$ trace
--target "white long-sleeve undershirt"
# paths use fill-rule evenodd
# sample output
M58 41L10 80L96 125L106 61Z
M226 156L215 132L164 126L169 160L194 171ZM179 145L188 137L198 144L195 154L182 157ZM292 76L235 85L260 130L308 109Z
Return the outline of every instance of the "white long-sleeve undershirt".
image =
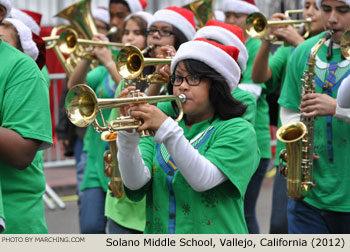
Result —
M191 187L196 191L203 191L208 190L222 183L227 180L227 177L213 164L198 152L185 137L183 133L183 129L172 119L169 117L161 126L156 133L154 138L154 142L163 143L176 164L177 167ZM149 170L145 165L142 159L140 151L137 146L139 139L137 133L131 133L121 132L118 136L117 142L119 151L118 156L119 165L122 178L126 187L133 190L139 189L147 183L151 178Z

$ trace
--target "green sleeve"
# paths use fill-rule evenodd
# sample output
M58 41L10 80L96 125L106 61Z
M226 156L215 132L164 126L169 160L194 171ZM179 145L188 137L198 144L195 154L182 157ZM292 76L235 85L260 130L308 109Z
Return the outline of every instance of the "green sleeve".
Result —
M86 80L87 84L93 89L95 90L100 84L102 80L106 77L106 73L109 71L103 66L99 66L89 72L87 75Z
M219 128L214 125L215 129L213 137L214 140L205 154L205 158L208 160L221 170L238 190L242 196L244 196L249 182L256 170L260 161L260 153L257 142L256 134L252 124L241 118L236 118L225 121Z
M249 92L245 90L243 90L238 87L236 87L236 88L232 94L233 97L238 100L243 102L243 104L247 106L247 109L244 115L243 116L244 119L255 125L256 111L256 107L257 103L255 97Z
M38 147L41 149L51 147L52 143L52 139L51 118L49 102L49 92L44 79L38 68L33 66L33 62L25 57L22 57L20 61L11 71L7 73L7 83L6 90L3 90L5 95L0 99L1 126L15 131L24 138L29 138L41 141L43 143Z
M50 86L50 79L48 70L46 66L46 65L41 69L41 73L42 73L45 80L45 84L46 82L48 89Z
M267 92L270 93L274 91L278 86L278 85L283 84L286 72L286 69L289 57L294 47L288 46L280 46L273 55L269 57L269 62L268 64L271 70L272 74L272 78L270 79L266 82Z
M299 111L300 99L300 86L303 73L306 62L307 56L309 52L306 50L304 50L305 46L298 46L295 50L291 56L287 66L286 76L283 84L279 100L278 101L279 104L284 107L292 110Z
M115 93L115 97L114 95L115 99L124 88L125 86L125 79L122 79L119 83ZM118 114L118 110L117 108L113 108L111 111L109 118L108 122L109 121L116 119L119 115Z

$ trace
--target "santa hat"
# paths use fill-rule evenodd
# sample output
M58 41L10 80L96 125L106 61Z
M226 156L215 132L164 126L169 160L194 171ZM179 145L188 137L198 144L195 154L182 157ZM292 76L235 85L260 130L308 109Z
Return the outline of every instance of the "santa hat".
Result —
M248 52L245 45L245 41L243 31L240 27L230 24L223 23L212 19L207 22L205 26L198 30L194 38L194 39L199 38L204 38L210 40L214 40L224 45L229 46L236 46L239 50L239 55L237 61L243 73L245 71L248 58Z
M175 6L171 6L164 9L158 11L154 13L154 21L148 24L148 29L153 23L160 22L165 22L170 24L180 30L185 36L188 40L191 40L194 36L196 32L195 27L195 23L194 16L193 12L184 8L179 7Z
M321 10L321 3L324 1L322 0L316 0L316 4L319 10ZM338 1L346 3L348 5L350 5L350 0L338 0ZM303 0L303 4L304 2L306 0Z
M139 12L132 13L127 16L124 20L124 22L125 22L131 18L132 17L136 16L142 18L147 24L151 23L154 19L153 15L149 13L143 11L139 11Z
M259 12L259 9L257 8L255 3L254 0L225 0L223 6L224 6L223 9L224 12L232 12L237 13L250 14L254 12Z
M128 5L131 13L137 12L140 11L144 11L147 5L148 5L147 1L143 0L125 0L125 3L126 1Z
M100 20L107 25L109 25L110 19L110 15L108 9L103 7L99 7L97 8L92 10L92 14L93 18Z
M21 10L13 8L11 12L11 17L19 20L23 22L26 26L30 28L32 32L39 36L40 32L40 24L42 15L39 13L25 10Z
M225 22L225 15L223 11L219 10L215 10L214 12L215 16L215 19L221 22Z
M11 10L12 6L12 4L11 0L0 0L0 5L4 6L6 8L7 12L6 17L9 17L10 15Z
M26 54L35 60L36 60L39 54L39 51L33 39L31 30L21 21L13 18L6 18L4 21L10 22L16 29L19 36L20 42L24 53Z
M233 92L239 81L241 76L241 72L240 68L236 62L238 57L239 51L236 47L232 46L227 46L223 45L201 38L183 43L179 48L176 54L171 63L171 72L174 73L176 67L179 62L188 59L192 59L200 61L212 68L224 78L230 89L230 92Z
M46 62L46 44L44 40L39 36L34 33L32 33L33 39L39 51L39 54L36 60L35 59L37 66L38 64L39 69L41 69L45 66Z

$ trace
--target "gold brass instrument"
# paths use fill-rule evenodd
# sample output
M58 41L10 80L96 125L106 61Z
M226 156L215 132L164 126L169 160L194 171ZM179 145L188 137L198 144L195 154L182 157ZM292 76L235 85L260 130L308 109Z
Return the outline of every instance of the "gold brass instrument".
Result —
M210 0L197 0L183 6L182 7L187 9L193 12L195 17L198 22L199 26L199 28L203 27L210 19L215 19L214 10L214 2L216 1Z
M86 39L90 39L97 34L97 29L92 16L91 11L91 0L82 0L59 12L56 16L67 19L70 23L72 28L78 31L79 37ZM75 67L81 59L81 55L88 56L85 50L82 46L78 46L78 48L66 58L60 50L60 49L57 45L57 40L48 38L55 38L59 37L60 31L63 31L69 26L63 25L53 28L50 36L45 39L49 40L46 47L47 50L53 48L61 64L65 70L69 78ZM97 65L96 61L90 66L93 68Z
M307 196L315 185L313 181L313 169L314 147L314 127L315 117L304 117L302 114L299 122L284 125L277 130L277 139L286 143L287 150L282 150L280 154L280 160L287 163L285 166L281 161L280 165L282 168L282 174L287 177L287 192L289 197L293 199L301 199ZM315 82L314 78L316 74L314 69L316 62L316 57L317 53L323 44L333 35L334 31L327 31L322 39L321 39L312 47L307 65L308 65L308 69L304 71L302 83L301 97L307 94L316 92Z
M268 36L267 33L269 27L274 26L279 26L294 25L294 26L302 24L307 24L308 26L307 31L311 31L311 22L312 22L311 18L306 19L302 20L288 20L272 21L268 21L266 18L262 13L258 12L254 12L249 15L248 16L246 20L246 32L249 36L253 38L262 39L270 41L272 41L272 43L279 43L277 37L272 35ZM291 13L297 13L300 11L298 10L291 10L286 12L288 16ZM304 38L308 38L306 37L309 36L309 32L306 32L306 34L304 34Z
M117 155L118 148L116 143L117 133L113 132L106 131L101 133L101 140L105 141L109 143L110 149L108 150L104 153L105 171L106 176L110 178L110 183L109 181L108 187L111 192L112 197L121 198L124 196L123 185L118 166Z
M129 45L131 46L126 46L121 49L118 55L117 60L117 69L120 75L124 78L128 80L134 79L140 76L145 66L155 65L160 64L170 64L172 59L170 58L145 58L142 51L136 47Z
M60 51L64 54L70 54L75 51L78 47L78 45L102 46L109 46L122 47L126 45L121 43L109 42L97 41L85 39L78 38L78 34L77 33L73 28L67 27L59 34L61 35L57 36L43 37L44 42L49 42L56 41L56 46L58 46Z
M346 30L348 31L345 31L341 38L340 44L341 52L342 50L342 55L348 60L350 60L350 30Z
M98 33L91 11L91 0L82 0L72 5L61 11L54 16L59 17L66 19L67 20L68 20L73 28L78 31L78 34L82 37L88 39L92 39L92 37Z
M183 94L178 97L174 95L163 95L147 97L139 96L137 92L133 93L134 97L106 99L98 98L92 89L88 86L84 84L79 84L71 88L67 94L65 102L65 107L68 118L73 124L79 127L86 127L92 124L95 130L99 132L107 131L112 132L122 130L136 129L143 123L140 120L129 116L120 117L106 124L102 114L102 110L114 108L130 104L143 103L153 103L169 101L175 101L179 109L179 114L175 121L179 121L182 119L183 115L182 103L185 102L186 98ZM152 131L141 131L139 136L144 137L152 135ZM101 114L102 124L101 126L97 119L97 114Z

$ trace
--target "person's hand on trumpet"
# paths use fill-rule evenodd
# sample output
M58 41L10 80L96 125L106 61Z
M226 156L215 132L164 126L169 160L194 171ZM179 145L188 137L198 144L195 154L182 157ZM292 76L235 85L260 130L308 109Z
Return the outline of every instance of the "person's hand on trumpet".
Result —
M106 46L95 46L93 50L93 54L95 55L102 65L106 66L108 68L112 63L115 64L114 62L112 53L110 49ZM95 35L94 35L92 39L92 40L97 41L109 42L108 38L103 34L99 33Z
M150 129L156 131L168 117L168 116L163 113L157 106L150 104L146 102L144 103L129 104L118 107L118 111L120 116L130 116L138 120L142 121L142 125L139 126L136 130L139 132L143 130L148 130ZM135 91L135 87L132 86L125 89L119 94L117 98L125 98L130 97L130 92ZM138 95L143 96L143 92ZM129 133L132 132L128 130Z
M157 51L156 57L159 58L165 58L174 57L176 53L175 47L168 45L165 46L161 46L156 48L156 53ZM162 75L163 76L167 77L168 80L171 75L170 66L169 64L163 64L161 65L157 65L156 68L156 72Z
M278 40L283 40L283 41L287 42L287 44L295 47L297 46L304 41L304 39L292 25L283 25L279 26L273 26L269 28L270 30L269 34L276 36ZM279 21L287 19L287 16L282 13L276 13L272 15L271 20L274 21Z

